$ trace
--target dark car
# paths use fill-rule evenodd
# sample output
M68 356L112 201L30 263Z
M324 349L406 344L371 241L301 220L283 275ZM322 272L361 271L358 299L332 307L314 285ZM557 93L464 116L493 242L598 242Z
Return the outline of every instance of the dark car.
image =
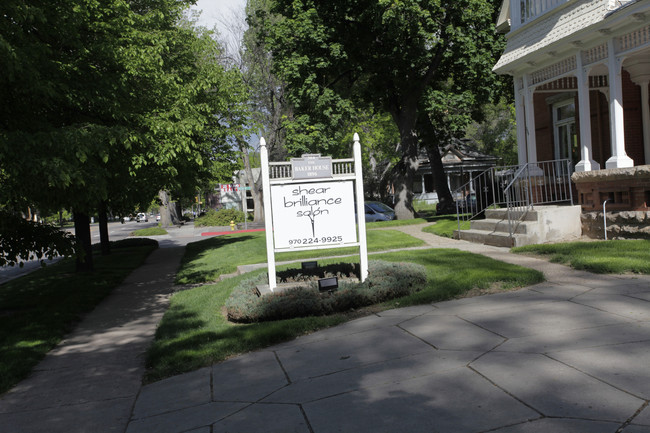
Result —
M396 219L395 213L393 209L386 205L380 202L372 201L366 201L364 206L365 210L365 222L387 221Z
M465 212L475 212L477 209L477 197L475 193L470 193L463 199L457 201L459 209Z

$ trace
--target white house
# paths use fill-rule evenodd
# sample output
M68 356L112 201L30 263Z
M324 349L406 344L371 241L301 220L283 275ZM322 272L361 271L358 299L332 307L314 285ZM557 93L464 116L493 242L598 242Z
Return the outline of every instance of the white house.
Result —
M494 68L497 73L510 75L514 78L519 164L570 158L574 172L573 179L583 211L595 210L606 200L610 200L616 210L648 211L650 202L650 171L639 167L650 163L650 0L504 0L497 25L498 30L506 34L507 46Z

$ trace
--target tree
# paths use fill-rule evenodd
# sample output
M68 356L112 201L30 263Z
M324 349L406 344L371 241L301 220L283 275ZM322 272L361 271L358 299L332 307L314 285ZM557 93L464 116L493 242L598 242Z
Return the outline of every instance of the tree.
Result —
M228 108L214 100L213 93L224 94L228 78L217 64L219 48L209 36L198 34L189 26L178 25L189 2L182 0L110 0L99 2L88 0L63 0L54 4L37 0L28 4L18 0L9 0L0 4L0 55L4 73L0 77L0 97L4 98L0 112L0 159L5 182L0 187L0 202L14 209L33 204L44 211L73 208L79 237L87 250L78 268L92 269L87 216L95 209L107 207L116 210L133 209L137 204L147 204L159 189L179 188L179 180L196 183L223 155L225 127L216 114Z
M292 131L305 147L323 143L328 146L333 128L337 128L355 107L373 105L390 114L399 131L401 160L397 163L398 175L394 180L397 202L395 209L399 218L411 218L413 214L411 186L417 167L421 132L417 125L436 126L435 122L417 122L430 106L428 99L433 91L450 91L460 95L464 88L481 91L474 101L478 103L487 97L493 77L491 69L500 46L494 32L493 20L494 10L492 2L481 0L446 1L336 0L321 2L310 0L276 0L274 11L284 16L272 29L270 38L277 72L289 82L290 96L295 112ZM431 156L439 160L439 156L432 152Z
M400 158L399 151L399 132L388 113L373 113L372 109L359 114L355 121L347 127L347 133L344 137L342 145L352 143L354 133L358 132L363 148L362 156L363 166L364 190L365 196L373 200L378 200L384 202L390 202L389 191L392 175Z
M515 117L514 110L514 105L503 99L497 104L488 104L483 107L484 119L480 122L475 122L468 126L466 132L466 136L474 140L479 145L479 149L488 154L500 156L502 165L514 165L518 164L518 160Z
M265 41L265 33L271 23L278 18L269 12L271 2L267 0L248 0L245 11L232 10L230 23L224 23L229 28L230 38L223 42L229 51L224 64L239 71L242 80L237 82L238 90L233 92L241 96L240 103L234 105L231 115L233 123L241 126L241 132L234 137L235 145L239 151L254 203L254 221L264 221L263 203L262 178L254 176L250 155L252 149L251 141L260 136L264 136L272 158L283 159L286 155L284 144L284 132L281 127L281 119L287 112L287 105L284 99L285 85L272 71L273 60ZM246 17L247 27L243 24Z
M26 220L5 210L0 210L0 248L0 266L13 265L23 266L23 261L38 259L43 265L45 258L51 259L57 256L73 255L75 251L75 246L71 235L67 232L59 230L51 226Z

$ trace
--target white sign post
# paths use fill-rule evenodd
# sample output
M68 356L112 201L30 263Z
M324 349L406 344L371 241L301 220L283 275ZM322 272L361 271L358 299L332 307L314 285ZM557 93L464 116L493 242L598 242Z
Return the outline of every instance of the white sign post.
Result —
M260 140L261 171L262 177L269 280L269 288L272 292L276 287L275 252L359 246L361 281L367 279L368 267L360 146L358 134L354 134L354 158L337 160L317 155L304 155L289 162L269 163L265 139Z

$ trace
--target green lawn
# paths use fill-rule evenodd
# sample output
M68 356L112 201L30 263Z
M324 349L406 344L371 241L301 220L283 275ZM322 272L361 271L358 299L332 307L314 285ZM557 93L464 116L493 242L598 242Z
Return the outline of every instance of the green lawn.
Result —
M164 229L160 227L151 227L149 228L141 229L137 230L132 233L133 236L144 236L142 237L150 236L165 235L169 233Z
M177 284L200 283L214 281L222 274L234 273L238 265L267 263L265 232L251 232L249 233L238 233L212 237L201 241L188 244L181 268L177 274L176 280ZM395 230L367 230L368 251L370 252L409 247L416 247L426 245L423 241ZM324 257L335 255L345 255L358 254L358 247L339 248L305 251L286 252L275 254L276 261L288 261Z
M108 256L95 255L95 271L91 273L74 273L75 261L70 259L51 265L0 285L0 393L4 392L27 376L35 365L68 333L84 314L92 310L114 288L119 285L128 274L143 263L148 254L156 248L155 241L141 240L149 246L112 247L112 254Z
M437 208L437 203L431 204L429 204L422 200L413 200L413 206L414 210L418 213L423 214L435 215Z
M371 230L376 228L393 227L398 226L411 225L422 224L428 222L428 220L424 218L412 218L414 219L404 220L381 221L365 223L367 230Z
M617 274L630 273L650 274L650 240L611 240L609 241L576 242L553 244L532 245L514 248L511 252L531 254L549 257L551 262L567 264L576 269L585 270L596 273L613 273Z
M458 224L457 220L455 216L443 216L435 219L435 224L425 227L423 231L444 237L453 238L453 232L458 229ZM470 228L470 221L461 221L461 230L466 230Z
M525 286L542 281L544 276L539 272L504 263L482 256L451 249L426 249L405 251L373 255L371 259L394 261L408 261L422 264L427 268L428 284L421 292L360 311L329 316L300 318L251 324L235 324L228 322L222 313L223 306L233 288L244 278L249 278L254 274L247 274L218 283L206 285L177 293L172 297L170 306L157 331L155 340L148 352L146 381L150 382L210 365L232 356L292 339L303 334L341 323L369 312L448 299L462 295L472 289L488 289L496 286L500 289ZM221 252L214 252L213 260L232 260L226 247L228 239L222 238ZM318 261L323 264L345 261L355 261L354 257L343 259L334 259ZM232 240L240 249L247 240ZM192 262L185 262L184 267L192 266Z

